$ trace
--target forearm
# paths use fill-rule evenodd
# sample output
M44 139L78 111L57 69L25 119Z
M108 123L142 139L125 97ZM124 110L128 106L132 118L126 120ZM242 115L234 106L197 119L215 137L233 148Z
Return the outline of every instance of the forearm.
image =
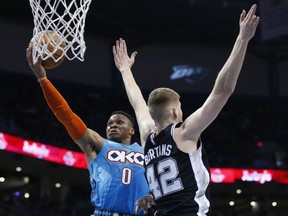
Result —
M77 140L81 138L85 133L87 128L86 126L80 118L74 113L73 112L66 101L53 85L48 79L43 79L40 83L44 96L48 105L55 115L58 120L64 125L72 139Z
M120 41L117 40L115 46L113 46L113 52L115 64L117 68L120 72L122 77L127 95L130 103L134 110L136 116L139 129L141 138L142 145L143 144L145 139L146 141L146 137L155 126L154 122L150 115L146 102L143 97L141 91L136 82L134 78L132 73L131 68L134 63L135 57L138 52L133 52L130 59L127 53L127 49L126 44L124 40L120 38Z
M129 101L133 108L136 113L137 111L137 109L141 106L146 106L146 103L143 97L140 89L136 82L132 73L130 69L125 69L127 70L123 70L121 73L125 88Z
M235 43L231 53L228 59L219 73L216 80L214 91L216 94L222 92L226 92L231 93L234 91L236 84L238 78L243 64L248 44L248 40L244 40L238 36Z
M148 134L150 134L152 129L154 129L155 125L153 120L150 115L148 107L143 97L140 89L136 83L134 79L133 75L130 69L129 70L121 72L127 95L130 102L134 110L137 120L140 133L141 141L142 145L144 146L146 139Z

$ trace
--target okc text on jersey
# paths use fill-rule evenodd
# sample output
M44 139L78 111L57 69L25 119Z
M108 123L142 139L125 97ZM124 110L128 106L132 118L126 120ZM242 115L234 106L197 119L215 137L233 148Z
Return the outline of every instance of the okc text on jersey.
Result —
M107 154L107 158L110 162L114 162L127 163L134 164L142 166L144 165L144 154L139 152L131 151L133 152L129 152L122 150L113 149L109 150Z

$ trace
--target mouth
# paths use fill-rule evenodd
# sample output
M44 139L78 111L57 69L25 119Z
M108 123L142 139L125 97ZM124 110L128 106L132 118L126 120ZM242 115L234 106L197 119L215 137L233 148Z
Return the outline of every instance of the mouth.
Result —
M108 134L110 137L110 135L114 135L120 133L116 130L110 130Z

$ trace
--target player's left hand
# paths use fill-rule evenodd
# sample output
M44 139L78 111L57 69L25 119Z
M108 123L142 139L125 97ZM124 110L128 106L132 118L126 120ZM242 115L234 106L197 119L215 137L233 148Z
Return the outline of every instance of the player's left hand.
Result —
M135 61L135 57L137 54L137 52L133 52L131 55L131 57L128 56L126 42L121 37L120 39L116 41L116 45L113 46L113 50L114 60L116 66L120 72L122 72L126 70L130 70L133 65Z
M249 40L255 35L255 32L260 20L259 16L256 16L255 14L257 9L257 5L255 3L250 9L247 15L245 10L243 10L240 16L239 24L240 26L240 31L239 35L242 39Z

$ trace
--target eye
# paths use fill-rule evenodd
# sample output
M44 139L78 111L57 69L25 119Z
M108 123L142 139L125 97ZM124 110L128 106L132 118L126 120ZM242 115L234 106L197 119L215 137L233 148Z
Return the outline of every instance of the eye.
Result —
M120 124L124 124L126 123L122 120L118 120L117 123Z

